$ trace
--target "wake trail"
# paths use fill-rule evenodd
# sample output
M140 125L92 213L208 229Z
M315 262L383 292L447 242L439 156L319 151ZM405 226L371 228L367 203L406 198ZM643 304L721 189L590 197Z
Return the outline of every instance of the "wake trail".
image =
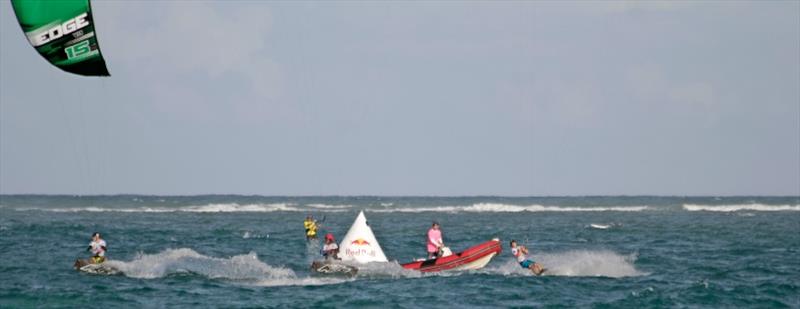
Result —
M166 277L173 274L190 273L213 279L225 279L260 286L313 285L335 284L348 281L344 279L331 278L298 277L293 270L282 267L271 266L259 260L256 254L252 252L247 254L234 256L229 258L219 258L206 256L188 248L168 249L156 254L139 254L131 261L110 260L105 263L119 270L127 277L143 279L153 279Z
M637 270L635 266L636 254L623 255L607 250L573 250L559 253L542 253L533 255L532 259L541 264L547 269L544 275L549 276L588 277L607 277L614 278L633 277L647 275L647 273ZM524 269L514 260L508 260L508 262L495 264L484 269L487 274L498 274L506 276L524 276L531 275L530 270Z

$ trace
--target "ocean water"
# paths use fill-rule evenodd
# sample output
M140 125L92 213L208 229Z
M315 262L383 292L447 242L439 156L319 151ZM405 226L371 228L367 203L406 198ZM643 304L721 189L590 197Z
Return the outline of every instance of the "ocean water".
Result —
M800 197L312 197L208 196L66 196L0 195L0 307L378 307L393 308L444 307L592 307L625 308L662 307L776 307L800 308ZM495 237L502 239L504 251L482 270L429 274L402 269L397 262L367 264L355 278L318 277L309 272L309 264L316 256L319 245L306 243L301 223L308 212L322 220L322 233L331 232L341 239L360 209L364 211L388 259L405 262L425 255L424 236L433 219L441 223L446 244L456 252ZM109 246L108 261L125 273L108 276L80 273L71 268L75 259L87 257L85 250L92 232L101 231ZM545 276L532 276L516 264L506 243L513 238L531 249L533 258L549 269Z

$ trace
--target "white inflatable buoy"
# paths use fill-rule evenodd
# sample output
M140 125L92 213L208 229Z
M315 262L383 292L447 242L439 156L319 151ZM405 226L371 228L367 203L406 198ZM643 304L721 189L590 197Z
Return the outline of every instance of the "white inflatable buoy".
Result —
M354 261L359 263L380 262L389 262L386 257L372 231L368 225L363 211L361 211L347 233L342 240L339 246L339 257L344 261Z

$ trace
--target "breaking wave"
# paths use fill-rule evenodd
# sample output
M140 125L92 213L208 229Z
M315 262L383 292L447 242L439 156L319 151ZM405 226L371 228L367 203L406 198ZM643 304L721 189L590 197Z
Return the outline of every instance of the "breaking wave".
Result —
M650 206L624 206L602 207L581 207L530 205L526 206L489 203L479 203L468 206L449 206L427 207L416 207L385 209L371 209L368 211L385 213L398 212L414 213L423 212L446 212L450 213L463 212L600 212L609 211L634 212L648 210Z
M338 205L318 204L308 204L309 207L320 209L349 209L352 207L349 205Z
M707 205L685 204L684 203L683 208L688 211L701 211L724 212L733 212L746 210L747 211L800 211L800 205L771 205L757 204L744 204L722 205Z
M100 206L61 208L14 208L18 211L75 212L111 212L134 213L221 213L258 212L262 213L277 212L315 212L332 213L349 212L356 208L351 205L310 204L306 205L289 203L252 204L222 203L215 204L169 207L106 207ZM365 207L365 211L377 213L413 213L432 212L455 213L507 213L530 212L638 212L656 210L665 210L665 207L642 206L558 206L532 205L516 205L493 203L477 203L472 205L450 206L412 207ZM767 205L766 204L748 204L716 205L683 204L681 208L671 208L674 210L724 212L749 211L800 211L800 205Z
M622 255L612 251L606 250L575 250L558 253L548 253L534 254L533 258L537 263L541 263L547 270L544 275L551 276L592 277L606 277L615 278L641 276L649 274L636 269L634 264L637 258L635 254L627 255ZM524 269L514 260L507 260L507 262L485 268L486 272L504 275L531 275L530 270Z
M211 204L199 206L169 207L147 207L125 208L101 207L85 207L63 208L18 208L17 210L24 211L35 210L53 212L114 212L137 213L167 213L178 212L201 213L222 213L245 212L306 212L310 209L294 204L281 203L265 204L248 204L226 203L224 204ZM339 206L317 205L315 212L343 212L348 210L339 208ZM329 206L327 207L318 207L320 206Z
M252 252L248 254L235 256L228 258L218 258L206 256L186 247L178 249L169 249L156 254L139 254L131 261L110 260L105 263L119 270L126 276L134 278L150 279L161 278L172 274L189 273L201 275L209 278L234 280L261 286L308 285L316 285L340 283L347 280L331 278L299 278L291 269L280 267L271 266L258 260L257 255Z
M30 211L35 210L51 212L113 212L136 213L172 213L176 212L199 213L224 213L247 212L306 212L310 211L335 213L352 211L353 205L338 205L316 204L301 205L288 203L251 204L225 203L223 204L210 204L198 206L168 207L135 207L131 208L119 207L98 207L46 208L16 208L20 211ZM635 212L649 210L650 206L623 206L593 207L526 205L528 206L488 203L478 203L473 205L463 206L409 207L392 208L388 206L377 208L366 208L368 212L385 213L410 213L433 212L445 212L449 213L466 212L478 213L485 212L602 212L606 211Z
M270 237L269 234L263 235L256 232L246 231L243 232L242 237L244 239L257 239L268 238Z
M588 225L587 224L586 228L597 229L604 230L621 227L623 225L619 223L612 223L602 224L596 223L592 223Z

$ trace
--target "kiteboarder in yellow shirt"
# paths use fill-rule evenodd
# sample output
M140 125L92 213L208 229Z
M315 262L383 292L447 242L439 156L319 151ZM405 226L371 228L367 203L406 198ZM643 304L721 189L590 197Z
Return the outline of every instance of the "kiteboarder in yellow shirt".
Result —
M304 222L304 225L307 241L316 240L317 226L317 221L313 219L312 215L309 214L306 218Z

